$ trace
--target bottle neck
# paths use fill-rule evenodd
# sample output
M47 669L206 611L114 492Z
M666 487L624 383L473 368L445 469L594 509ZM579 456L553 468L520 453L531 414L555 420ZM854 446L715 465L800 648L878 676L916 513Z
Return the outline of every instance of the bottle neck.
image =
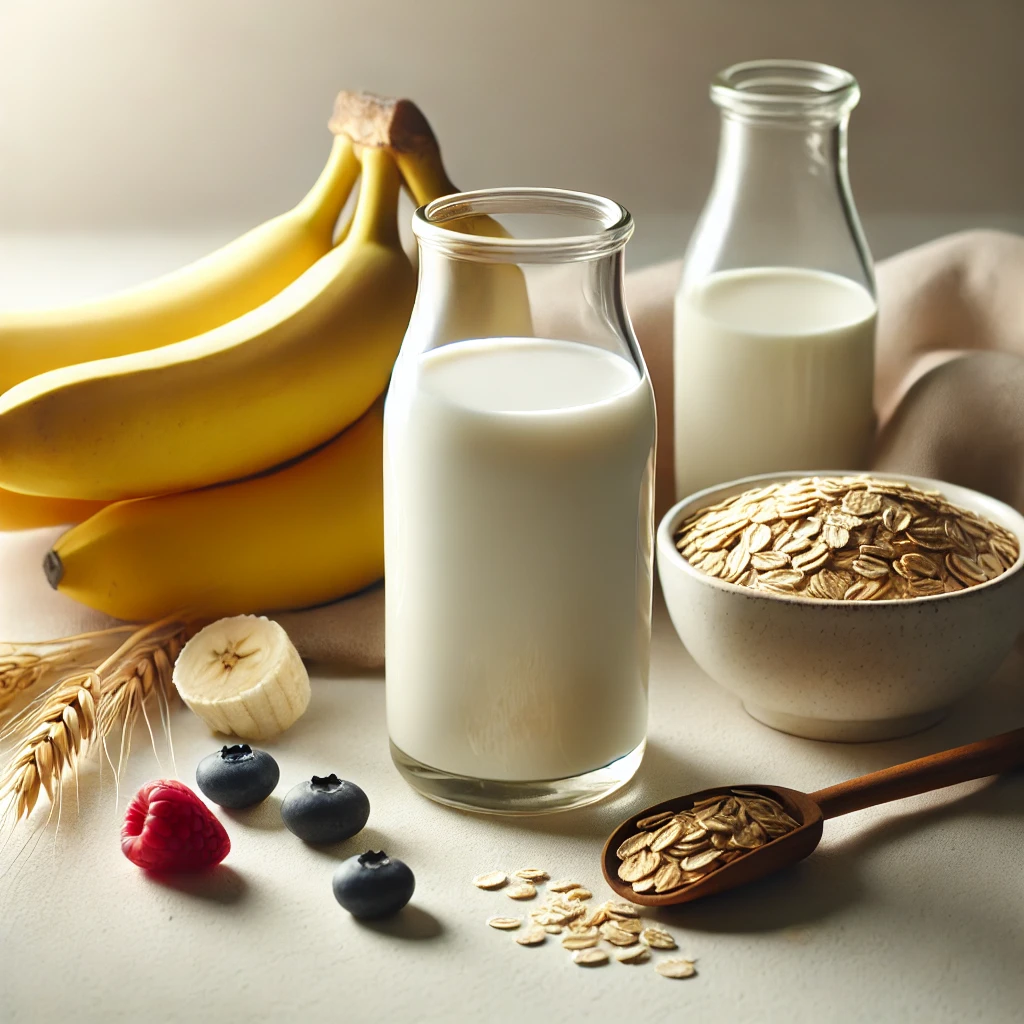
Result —
M871 263L851 193L847 165L848 111L836 117L798 118L759 118L723 109L718 160L713 186L692 243L686 274L699 276L713 269L759 266L795 266L827 270L846 275L873 290Z
M847 140L848 118L818 124L752 120L723 112L718 160L713 191L725 193L734 201L739 200L748 205L760 198L766 201L765 212L785 219L809 189L815 193L833 194L838 202L849 192L847 168Z

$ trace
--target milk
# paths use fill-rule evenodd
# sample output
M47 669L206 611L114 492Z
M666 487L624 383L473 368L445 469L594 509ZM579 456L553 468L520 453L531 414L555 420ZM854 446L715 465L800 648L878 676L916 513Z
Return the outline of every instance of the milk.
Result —
M855 469L865 466L874 432L873 386L876 304L867 290L847 278L812 270L771 267L717 272L678 293L676 304L675 349L675 452L677 497L714 484L757 473L788 470Z
M603 767L637 747L645 739L651 594L653 397L648 379L628 360L602 349L570 342L512 338L462 341L415 356L416 366L398 367L386 407L385 487L387 714L391 740L405 755L443 772L483 779L517 781L569 778Z

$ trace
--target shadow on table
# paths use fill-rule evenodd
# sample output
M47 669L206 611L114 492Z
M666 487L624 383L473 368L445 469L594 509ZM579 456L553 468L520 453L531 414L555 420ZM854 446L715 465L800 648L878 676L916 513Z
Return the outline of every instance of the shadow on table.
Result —
M372 827L365 827L355 835L336 843L325 844L309 843L304 844L307 849L323 856L337 863L356 855L371 850L393 853L388 835Z
M562 835L572 839L586 838L603 842L620 822L639 809L683 792L697 790L714 784L717 780L661 744L649 741L643 761L633 780L619 792L595 805L561 813L517 816L492 815L487 817L488 825L519 833L526 832L556 836ZM465 817L467 821L480 822L479 813L450 809L451 813Z
M222 864L205 871L191 873L169 874L146 872L146 878L151 882L166 888L175 890L200 900L225 905L235 905L246 899L249 893L249 886L246 878L230 867Z
M414 904L410 904L393 917L378 919L354 919L358 926L396 938L410 940L426 940L439 937L445 931L442 923L429 912Z
M255 806L241 809L220 808L226 816L241 825L259 830L274 831L285 828L281 813L282 797L273 794Z

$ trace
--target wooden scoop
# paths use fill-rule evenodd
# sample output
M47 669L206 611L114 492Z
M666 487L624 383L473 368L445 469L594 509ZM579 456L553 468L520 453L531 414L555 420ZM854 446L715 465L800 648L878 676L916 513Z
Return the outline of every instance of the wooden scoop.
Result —
M622 898L642 905L659 906L689 902L744 885L784 868L808 856L820 842L824 820L872 806L999 773L1024 765L1024 727L1013 731L856 778L810 794L783 787L758 784L714 788L674 798L637 812L616 828L604 846L601 868L608 883ZM636 822L660 813L685 811L705 798L728 794L732 789L760 793L779 802L799 827L763 845L746 852L696 880L669 891L639 893L617 876L621 862L616 853L622 842L639 832Z

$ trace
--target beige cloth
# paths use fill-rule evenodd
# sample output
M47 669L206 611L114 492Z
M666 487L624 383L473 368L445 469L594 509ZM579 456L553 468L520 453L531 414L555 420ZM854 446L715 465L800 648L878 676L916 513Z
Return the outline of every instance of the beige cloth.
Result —
M1024 238L992 231L973 231L942 238L879 263L877 271L880 310L876 391L881 427L874 462L875 468L943 479L987 492L1024 511ZM41 530L0 536L0 639L16 640L45 639L103 627L111 621L50 590L40 569L42 557L58 530ZM642 270L627 277L627 303L654 382L659 411L658 510L673 504L672 409L672 334L673 296L682 264L673 262ZM331 605L278 616L305 658L358 668L379 667L383 662L383 587Z

